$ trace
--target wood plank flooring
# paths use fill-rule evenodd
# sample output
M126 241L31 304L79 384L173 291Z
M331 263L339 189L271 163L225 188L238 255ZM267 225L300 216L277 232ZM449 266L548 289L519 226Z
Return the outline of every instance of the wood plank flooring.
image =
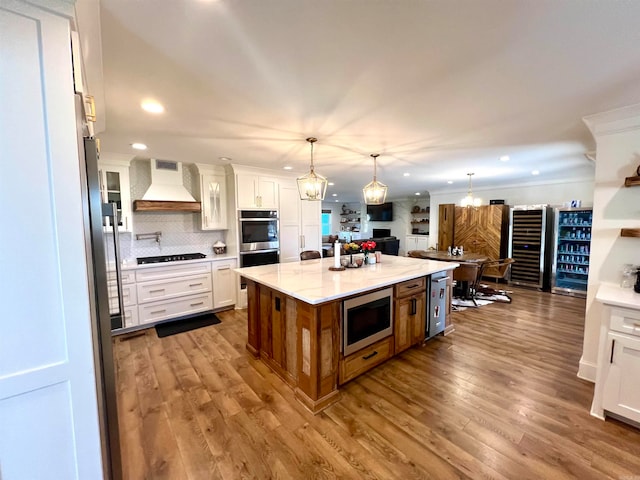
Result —
M640 479L640 430L614 420L601 421L589 415L594 385L575 377L582 347L585 300L512 287L513 304L498 303L453 313L456 331L447 337L439 336L420 347L414 347L343 386L340 401L314 417L295 400L292 390L246 351L246 311L229 311L218 314L223 323L159 339L152 328L142 336L114 340L124 479L150 479L193 480L254 478L473 479Z

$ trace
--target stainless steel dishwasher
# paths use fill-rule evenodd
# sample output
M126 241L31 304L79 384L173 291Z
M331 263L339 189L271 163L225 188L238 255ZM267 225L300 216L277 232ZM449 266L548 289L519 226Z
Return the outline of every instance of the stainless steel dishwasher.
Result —
M446 283L449 278L448 271L434 273L430 276L428 296L428 308L426 309L425 334L425 338L428 339L444 331L445 327L446 307L447 296L446 293Z

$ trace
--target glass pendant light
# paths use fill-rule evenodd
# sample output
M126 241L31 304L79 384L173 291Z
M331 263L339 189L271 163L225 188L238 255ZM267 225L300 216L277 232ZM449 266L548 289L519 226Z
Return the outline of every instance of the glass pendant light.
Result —
M468 173L469 179L469 187L467 195L461 200L461 206L466 207L477 207L481 205L481 198L474 198L472 192L472 177L475 173Z
M313 144L318 140L314 137L310 137L305 140L311 144L311 155L310 172L302 177L297 178L298 189L301 200L309 200L311 201L324 200L327 186L327 179L324 177L315 173L313 161Z
M374 170L373 181L366 185L363 189L364 200L366 204L371 205L376 205L383 204L385 201L388 187L384 184L378 181L376 177L376 160L379 154L373 154L369 155L374 159Z

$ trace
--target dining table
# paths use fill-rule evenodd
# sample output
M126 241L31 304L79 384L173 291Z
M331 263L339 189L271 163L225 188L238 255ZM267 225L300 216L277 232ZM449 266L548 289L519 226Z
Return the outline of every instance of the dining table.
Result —
M450 254L446 251L428 250L417 250L411 252L411 256L419 258L442 261L448 261L460 263L483 263L489 260L488 256L484 254L469 252L464 253L460 255L456 255Z

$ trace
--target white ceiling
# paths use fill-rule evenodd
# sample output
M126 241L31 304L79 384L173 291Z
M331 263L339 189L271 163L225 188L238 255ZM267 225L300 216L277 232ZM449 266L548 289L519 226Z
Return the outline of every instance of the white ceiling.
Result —
M280 169L289 164L299 175L308 171L310 152L306 137L315 135L315 170L336 184L327 191L342 202L358 199L363 185L371 180L374 165L369 155L378 152L378 179L388 185L391 199L448 190L467 190L467 172L474 172L473 188L593 178L594 165L583 155L596 147L582 120L582 116L640 102L640 1L509 0L101 0L102 81L89 84L104 101L105 131L100 134L103 151L128 154L134 141L148 144L147 157L206 163L234 163ZM165 105L166 113L152 116L139 108L144 98L153 98ZM508 154L509 162L498 160Z

